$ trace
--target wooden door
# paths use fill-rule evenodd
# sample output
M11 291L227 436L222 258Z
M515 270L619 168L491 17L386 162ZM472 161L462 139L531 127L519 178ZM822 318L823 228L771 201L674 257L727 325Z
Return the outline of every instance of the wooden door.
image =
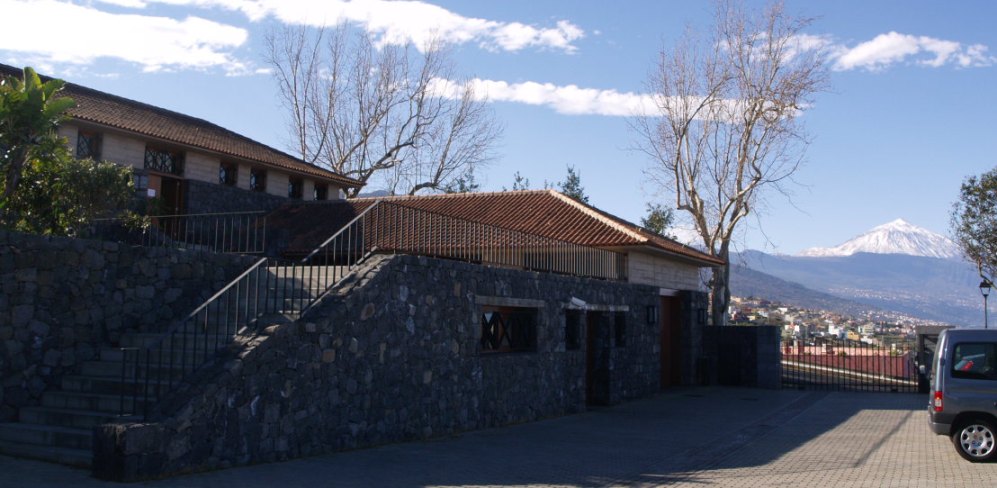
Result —
M663 296L660 300L660 311L659 320L661 333L660 334L660 384L662 389L672 386L681 386L682 370L681 304L679 298Z

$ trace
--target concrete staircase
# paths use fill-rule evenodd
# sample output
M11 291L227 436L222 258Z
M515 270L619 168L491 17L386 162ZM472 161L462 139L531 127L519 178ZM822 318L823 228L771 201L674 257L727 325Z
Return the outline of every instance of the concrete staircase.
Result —
M250 324L228 324L216 334L211 330L206 343L204 334L179 334L171 342L164 342L164 365L158 369L154 368L145 376L145 366L141 364L142 377L136 382L135 365L122 365L124 354L122 350L109 348L100 351L98 360L83 362L78 374L63 376L60 387L42 393L41 405L20 408L16 422L0 423L0 454L36 459L81 467L90 467L93 454L93 430L96 425L118 421L139 420L141 416L121 416L122 412L142 411L146 401L152 405L156 400L155 387L163 387L168 373L179 375L180 364L200 364L194 352L204 352L206 345L209 349L226 347L231 343L234 332ZM340 279L349 270L344 266L325 266L309 268L270 267L266 270L268 277L250 285L256 288L255 292L228 298L228 304L243 307L248 299L262 300L268 296L269 310L282 310L285 316L294 319L309 300L324 293L330 278ZM143 347L161 339L161 334L131 333L122 337L121 347ZM228 317L215 321L228 308L224 305L209 309L208 324L224 323ZM132 393L141 391L148 384L149 395L140 394L134 406ZM243 322L255 318L242 316L239 320ZM121 382L123 366L125 382ZM172 368L168 364L172 353Z
M106 349L100 352L98 360L84 362L79 375L62 377L61 389L47 391L42 394L40 406L24 407L18 411L18 422L0 423L0 454L37 459L82 467L90 467L92 455L92 432L94 426L118 420L123 400L119 394L123 387L120 382L122 354L120 350ZM134 384L124 386L135 388Z

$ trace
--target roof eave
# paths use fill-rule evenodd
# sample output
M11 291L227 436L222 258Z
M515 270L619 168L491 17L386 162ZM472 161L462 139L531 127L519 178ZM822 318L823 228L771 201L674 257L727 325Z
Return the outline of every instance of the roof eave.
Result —
M644 244L646 245L640 245L618 246L611 249L615 250L628 252L637 251L642 251L663 256L674 259L703 268L717 268L726 264L723 260L703 254L703 258L701 258L665 249L656 246Z
M156 142L179 146L191 150L195 150L202 153L226 159L235 159L248 164L260 165L301 176L306 176L337 184L344 188L361 188L366 184L351 178L330 172L331 176L289 168L275 164L234 154L155 135L83 117L73 115L68 119L69 123L76 124L88 128L108 129L124 135L137 136Z

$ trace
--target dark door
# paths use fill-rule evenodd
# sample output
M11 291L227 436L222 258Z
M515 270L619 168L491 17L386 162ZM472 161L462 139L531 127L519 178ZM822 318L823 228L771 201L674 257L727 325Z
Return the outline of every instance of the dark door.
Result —
M662 389L672 386L681 385L682 366L682 352L681 345L682 341L681 326L681 303L678 297L660 297L660 326L661 330L660 339L660 363L661 367L660 382Z
M182 180L176 178L162 177L160 185L161 194L162 208L160 213L164 215L175 215L183 213L183 201Z
M610 405L610 374L609 370L610 356L610 328L607 314L599 312L588 312L586 318L586 402L590 405Z

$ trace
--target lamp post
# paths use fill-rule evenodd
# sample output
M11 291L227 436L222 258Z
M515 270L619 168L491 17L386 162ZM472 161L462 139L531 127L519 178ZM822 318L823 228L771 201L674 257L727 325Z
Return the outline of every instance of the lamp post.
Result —
M993 285L993 283L988 279L984 278L979 287L982 295L984 299L984 307L985 329L989 328L988 327L988 308L987 303L989 294Z

